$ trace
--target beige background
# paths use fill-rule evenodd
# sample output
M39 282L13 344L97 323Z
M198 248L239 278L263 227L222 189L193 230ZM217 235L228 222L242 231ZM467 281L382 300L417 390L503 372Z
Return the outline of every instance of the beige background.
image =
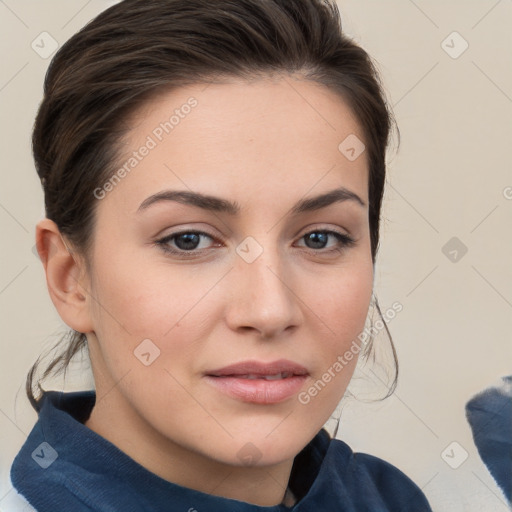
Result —
M377 61L401 131L400 152L391 152L380 252L377 263L376 292L383 310L398 300L405 309L389 324L400 360L401 374L396 394L383 402L346 401L338 435L356 450L375 454L398 466L424 489L435 511L507 511L504 500L477 454L464 413L464 404L476 392L496 382L499 377L512 373L512 245L510 237L512 214L512 178L510 152L512 137L512 1L343 0L339 1L344 27ZM61 44L95 15L113 2L98 0L4 0L0 2L0 42L2 50L0 77L1 134L0 221L1 237L0 274L1 353L0 358L0 510L5 511L13 494L8 476L10 464L36 419L24 395L24 379L29 366L63 326L47 294L42 266L33 252L35 223L43 216L43 197L30 152L30 132L42 90L44 74L50 59L43 59L30 47L33 40L45 30ZM456 470L448 466L440 453L454 441L470 455ZM467 247L467 253L452 262L441 249L454 236ZM465 41L470 45L459 57Z

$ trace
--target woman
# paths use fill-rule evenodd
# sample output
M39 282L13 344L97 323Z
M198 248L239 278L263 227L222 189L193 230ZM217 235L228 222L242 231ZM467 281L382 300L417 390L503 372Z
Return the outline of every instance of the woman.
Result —
M94 392L33 392L36 364L27 378L27 393L40 418L11 466L12 485L38 511L170 511L431 510L421 490L397 468L373 456L353 453L345 442L331 439L323 427L342 398L361 352L367 356L372 347L361 337L371 301L385 173L385 154L392 121L375 68L366 52L342 34L336 4L319 0L160 0L156 1L126 0L100 14L61 48L50 65L33 135L34 158L45 192L46 218L37 224L36 239L52 302L73 334L66 351L50 365L47 374L87 347L95 382Z

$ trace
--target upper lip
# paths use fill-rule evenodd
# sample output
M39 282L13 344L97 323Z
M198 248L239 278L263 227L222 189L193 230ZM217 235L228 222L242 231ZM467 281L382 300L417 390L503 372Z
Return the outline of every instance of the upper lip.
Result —
M260 376L275 375L281 373L286 373L296 375L308 375L307 369L303 366L295 362L283 359L269 362L248 361L244 361L237 363L215 370L207 371L205 375L216 376L245 375L262 375Z

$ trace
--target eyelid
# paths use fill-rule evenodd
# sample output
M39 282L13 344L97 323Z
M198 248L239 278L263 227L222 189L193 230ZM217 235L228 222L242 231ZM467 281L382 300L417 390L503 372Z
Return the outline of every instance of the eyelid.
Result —
M159 234L153 237L153 240L156 241L187 233L194 233L198 234L205 235L215 240L223 241L223 243L226 239L223 235L216 233L211 232L206 228L189 226L181 227L182 225L173 229L177 231L171 231L167 234L163 235ZM165 232L167 230L162 230L163 231Z
M221 241L224 243L227 239L222 235L214 234L205 229L197 227L188 227L184 227L165 235L158 235L154 237L154 241L170 238L174 236L178 236L185 233L193 233L206 235L212 238L212 239ZM345 237L355 239L347 229L343 228L345 232L344 232L338 227L311 224L300 230L294 235L294 238L301 238L312 232L333 232Z
M299 238L311 232L325 232L325 231L338 233L338 234L346 236L351 237L350 233L347 229L336 226L314 223L313 223L298 231L297 235Z

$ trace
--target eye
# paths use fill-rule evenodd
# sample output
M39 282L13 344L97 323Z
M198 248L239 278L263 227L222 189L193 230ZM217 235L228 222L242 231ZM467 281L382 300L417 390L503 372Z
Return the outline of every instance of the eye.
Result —
M316 230L307 233L300 238L304 239L306 243L307 248L315 250L315 252L320 252L316 249L326 249L326 246L330 238L334 238L334 247L327 248L327 250L320 251L323 253L340 252L347 248L354 246L356 242L353 238L348 235L331 230Z
M189 256L185 253L199 252L209 247L200 247L201 243L201 239L207 239L214 240L214 237L202 231L183 231L181 232L173 233L155 242L166 252L179 255ZM174 245L174 249L171 243L171 241Z
M209 246L207 240L214 241L215 237L205 232L188 230L170 234L155 242L165 253L172 254L183 258L197 256L211 247L211 241ZM348 235L331 230L316 230L307 233L300 238L300 240L304 239L306 243L306 247L316 253L323 254L339 253L352 246L357 242ZM329 238L334 241L334 246L328 247ZM201 246L201 242L206 239L206 245Z

